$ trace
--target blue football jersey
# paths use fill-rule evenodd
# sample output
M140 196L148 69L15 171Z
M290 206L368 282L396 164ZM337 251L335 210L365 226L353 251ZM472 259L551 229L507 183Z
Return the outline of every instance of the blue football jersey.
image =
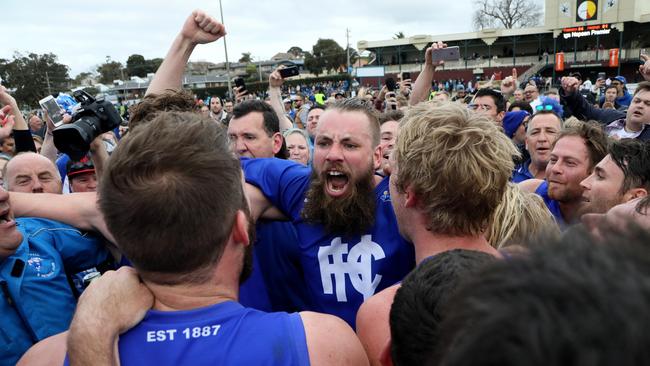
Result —
M119 345L120 360L122 365L292 365L309 365L309 357L303 323L299 313L267 313L244 307L236 302L228 301L203 308L185 311L160 311L150 310L141 323L120 336Z
M375 187L376 207L374 227L360 235L350 236L325 232L323 226L304 222L300 214L304 204L305 196L310 184L310 169L294 162L277 159L248 159L242 158L242 162L247 182L258 187L271 203L291 219L298 234L301 261L311 310L338 316L343 319L354 328L357 310L363 302L376 293L400 281L414 266L414 252L412 244L404 240L399 233L396 219L392 208L388 186L389 178L385 178Z

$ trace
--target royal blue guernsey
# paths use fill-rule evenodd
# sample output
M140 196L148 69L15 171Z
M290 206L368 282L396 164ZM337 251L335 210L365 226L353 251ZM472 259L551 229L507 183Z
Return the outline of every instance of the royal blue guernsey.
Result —
M361 235L353 236L345 236L325 232L323 226L304 223L300 215L310 182L310 169L290 161L275 159L250 159L242 158L242 162L247 182L256 186L261 190L271 203L291 219L298 233L301 263L307 288L308 303L314 311L336 315L343 319L354 328L357 311L362 302L377 292L398 282L414 267L414 257L413 246L400 236L395 216L391 205L387 177L375 189L376 200L375 223L371 229Z
M562 230L566 229L568 226L562 215L559 205L559 202L551 199L548 194L548 183L545 179L538 187L535 192L537 194L542 197L545 204L551 213Z
M243 307L240 303L229 301L207 307L188 311L174 311L166 312L150 310L141 323L121 336L119 342L119 352L121 364L126 366L131 365L265 365L309 365L309 357L303 323L298 313L267 313Z

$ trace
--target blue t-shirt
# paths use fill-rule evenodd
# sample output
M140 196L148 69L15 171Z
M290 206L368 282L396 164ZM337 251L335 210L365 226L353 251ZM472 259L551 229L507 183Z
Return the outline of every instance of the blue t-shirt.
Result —
M236 302L228 301L203 308L185 311L171 311L167 312L150 310L139 324L121 336L119 342L119 353L121 365L309 365L309 357L303 323L299 313L267 313L247 308Z
M243 306L269 312L274 311L298 312L311 309L308 303L307 291L300 259L300 249L296 230L291 222L259 220L256 224L256 240L253 253L253 270L251 276L240 286L239 301Z
M531 162L532 161L528 160L516 166L511 178L512 183L519 183L526 180L531 179L535 178L534 177L529 170L529 166Z
M91 271L96 266L106 261L109 255L100 238L80 231L63 223L39 218L17 218L18 228L24 238L15 253L0 262L0 285L2 292L0 303L0 365L14 365L26 350L40 340L68 329L76 304L76 299L68 280L67 274L73 279L77 273Z
M345 236L325 232L323 226L304 222L300 214L304 204L305 194L309 187L311 169L291 161L276 159L248 159L242 158L242 162L247 182L257 186L272 204L292 220L298 234L302 268L303 268L311 310L339 316L354 328L357 310L362 303L374 294L400 281L414 266L414 253L413 246L402 238L399 233L395 216L391 205L387 177L375 187L376 206L374 227L361 235Z
M548 194L548 183L545 179L538 187L535 191L535 193L542 197L545 204L551 213L562 230L566 228L567 225L563 217L560 209L559 202L551 199Z

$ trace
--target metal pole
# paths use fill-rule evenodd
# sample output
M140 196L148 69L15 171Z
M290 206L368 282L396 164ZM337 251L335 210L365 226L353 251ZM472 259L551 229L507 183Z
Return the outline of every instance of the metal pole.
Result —
M517 66L516 65L516 36L513 36L513 67Z
M228 96L230 94L232 89L231 81L230 66L229 68L228 54L227 49L226 36L223 37L224 45L225 59L226 65L227 77L228 93L227 91ZM225 28L223 17L222 3L221 0L219 0L219 4L221 20L222 26L223 24Z
M555 83L556 77L556 68L555 61L557 50L556 44L557 40L558 39L554 37L553 42L553 46L554 62L553 66L552 79L551 85L552 87Z
M401 45L398 45L397 54L398 52L398 62L399 72L401 73L402 68L401 55Z
M620 75L621 73L621 63L622 55L623 37L623 31L620 31L619 34L619 59L617 71L617 75Z
M350 29L346 28L346 41L347 47L346 45L347 53L347 72L350 73L350 51L349 34L349 30Z
M259 77L259 81L262 82L262 59L260 56L258 59L258 65Z
M352 72L352 68L350 64L350 44L349 37L350 33L348 28L346 28L346 41L347 47L346 45L347 57L347 67L346 71L348 76L348 90L351 94L352 88L352 78L351 76Z

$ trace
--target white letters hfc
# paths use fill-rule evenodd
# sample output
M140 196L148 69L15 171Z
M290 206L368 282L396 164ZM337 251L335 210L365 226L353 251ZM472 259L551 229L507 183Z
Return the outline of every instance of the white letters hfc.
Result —
M347 302L346 289L346 274L349 276L351 284L355 290L363 295L364 301L373 295L377 287L381 280L382 276L378 274L372 279L372 264L374 260L379 260L384 258L385 254L381 246L372 241L371 235L364 235L359 243L355 245L348 252L348 243L342 243L340 236L331 241L331 245L320 247L318 252L318 256L324 293L329 295L334 293L334 286L336 290L337 301L342 302ZM344 259L344 254L348 257Z

